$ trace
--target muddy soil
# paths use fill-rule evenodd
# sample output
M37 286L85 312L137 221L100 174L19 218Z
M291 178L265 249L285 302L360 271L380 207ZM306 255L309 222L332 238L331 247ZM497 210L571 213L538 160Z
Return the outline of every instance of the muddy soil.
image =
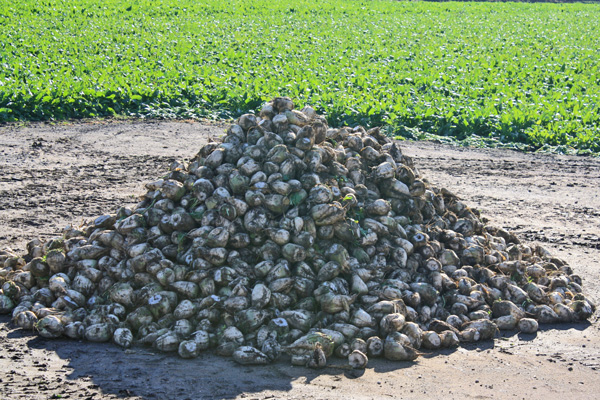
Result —
M111 344L98 344L68 340L48 340L15 328L6 316L0 317L0 398L5 399L269 399L313 399L452 398L584 399L595 398L600 391L600 323L596 314L589 323L543 326L536 336L509 332L494 340L449 351L428 353L413 363L371 360L366 371L345 370L342 362L320 371L291 366L285 359L265 367L246 367L208 353L192 361L138 347L125 351ZM125 205L134 205L145 183L163 175L172 161L192 158L209 136L222 134L223 127L187 122L90 122L58 125L38 124L0 127L0 248L13 248L22 252L29 239L56 237L67 224L77 225ZM405 154L414 157L417 168L435 185L447 187L496 225L515 231L522 240L541 244L569 263L584 279L584 289L597 304L600 295L600 160L556 155L528 155L511 151L459 148L433 143L404 142L400 144Z

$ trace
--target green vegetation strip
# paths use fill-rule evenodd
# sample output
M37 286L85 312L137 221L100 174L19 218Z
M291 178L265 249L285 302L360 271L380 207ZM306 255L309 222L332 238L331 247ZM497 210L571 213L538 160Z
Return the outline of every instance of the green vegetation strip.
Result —
M600 29L600 6L591 4L450 3L333 0L315 1L242 0L236 1L145 0L126 2L111 0L56 1L0 0L0 121L61 119L118 115L173 118L229 118L254 109L275 95L289 95L301 104L311 104L333 124L385 125L395 135L419 137L430 134L463 140L475 135L500 143L520 143L531 149L552 146L572 147L582 152L600 152Z

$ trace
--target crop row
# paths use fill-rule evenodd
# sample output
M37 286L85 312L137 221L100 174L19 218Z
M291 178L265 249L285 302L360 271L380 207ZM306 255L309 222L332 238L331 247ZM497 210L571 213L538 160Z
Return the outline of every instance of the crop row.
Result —
M289 95L301 104L310 104L327 117L330 124L386 125L391 133L406 135L419 131L462 139L474 135L527 144L534 148L546 145L564 145L600 152L600 78L598 50L600 42L596 21L600 20L600 6L588 4L438 3L333 0L309 1L248 0L244 1L139 0L126 4L115 0L47 1L25 0L18 2L0 0L0 121L60 119L119 115L172 118L228 118L253 110L275 95Z

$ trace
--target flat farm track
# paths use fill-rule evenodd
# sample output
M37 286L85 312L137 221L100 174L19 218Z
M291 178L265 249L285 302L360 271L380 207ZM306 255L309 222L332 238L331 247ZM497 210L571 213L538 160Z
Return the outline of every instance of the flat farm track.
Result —
M318 371L292 366L284 359L270 366L250 367L207 353L191 361L137 346L127 351L113 345L65 340L48 340L15 328L7 316L0 317L0 398L5 399L332 399L410 399L414 398L479 399L584 399L595 398L600 391L600 324L597 313L588 324L545 325L535 336L507 332L502 337L449 351L426 353L413 364L371 359L365 372L345 369L341 360L333 360L334 365ZM23 253L27 242L37 237L44 239L59 235L65 225L77 225L123 206L136 204L137 196L145 192L144 184L163 175L172 161L192 158L210 136L222 134L224 127L187 122L82 122L71 124L46 124L6 125L0 128L0 248L11 248ZM460 148L428 142L401 142L402 152L414 158L416 167L434 185L447 187L494 224L512 230L525 242L538 242L566 261L584 278L584 290L597 304L600 299L600 167L599 159L551 155L533 155L504 150Z

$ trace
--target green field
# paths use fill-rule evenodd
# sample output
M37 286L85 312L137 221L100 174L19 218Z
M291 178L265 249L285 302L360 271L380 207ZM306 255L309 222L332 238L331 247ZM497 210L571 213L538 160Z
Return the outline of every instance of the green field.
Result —
M322 1L235 1L143 0L127 2L108 0L55 1L0 0L0 121L51 120L88 117L125 116L175 118L229 118L254 109L275 95L290 95L299 105L310 104L326 115L331 125L355 124L387 126L391 134L421 137L423 132L462 139L475 135L508 143L525 143L529 149L560 145L600 153L600 4L450 3L328 0Z

